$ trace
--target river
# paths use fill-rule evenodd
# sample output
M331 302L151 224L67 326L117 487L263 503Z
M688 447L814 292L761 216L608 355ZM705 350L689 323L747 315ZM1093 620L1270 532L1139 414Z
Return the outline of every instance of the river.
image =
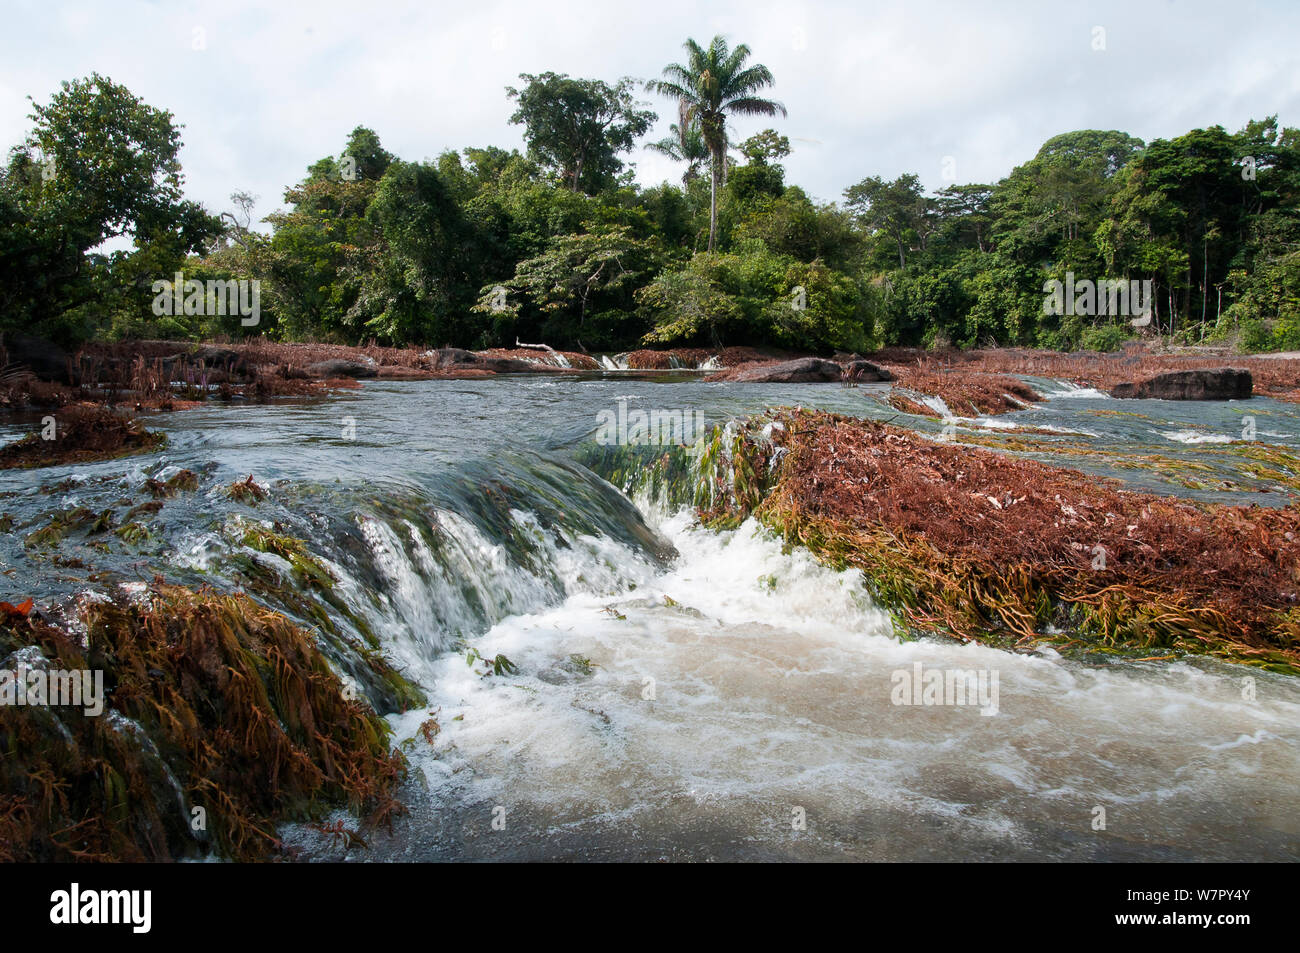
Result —
M853 574L832 571L748 524L727 533L704 530L663 496L614 485L586 466L602 410L682 410L712 425L771 406L797 404L882 419L940 434L943 422L902 415L880 402L881 386L707 384L688 374L605 374L372 384L325 400L221 405L148 418L170 441L160 454L0 476L0 509L15 519L0 545L3 599L87 597L158 575L187 585L242 589L309 626L325 615L348 638L369 633L428 695L428 707L387 715L412 765L402 796L410 812L346 859L1293 860L1300 858L1300 681L1203 658L1165 662L1063 657L1048 647L1021 654L934 638L902 639ZM1058 382L1036 381L1051 399L1026 412L952 424L962 434L995 441L1020 429L1061 447L1068 462L1139 488L1212 500L1284 505L1293 497L1261 472L1255 445L1300 446L1300 416L1294 406L1260 398L1244 403L1120 402ZM69 533L54 545L30 546L26 538L61 512L113 510L147 501L146 479L165 479L182 467L198 474L200 486L137 518L146 535ZM897 685L920 668L994 675L995 706L898 704ZM293 584L288 561L245 544L250 524L302 541L335 581L327 595ZM343 857L311 830L289 826L286 838L309 859ZM250 474L270 495L257 506L230 500L224 488ZM484 676L484 661L501 655L517 670ZM0 439L13 439L31 423L15 417L0 427ZM1158 461L1154 468L1125 466L1124 455ZM420 728L432 715L439 728L429 741Z

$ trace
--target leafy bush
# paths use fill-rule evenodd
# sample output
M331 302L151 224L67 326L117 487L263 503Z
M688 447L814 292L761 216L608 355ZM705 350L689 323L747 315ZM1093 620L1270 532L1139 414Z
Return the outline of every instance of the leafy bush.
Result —
M1126 341L1134 337L1131 327L1124 324L1107 324L1086 329L1082 332L1079 342L1081 349L1091 351L1110 352L1120 350Z

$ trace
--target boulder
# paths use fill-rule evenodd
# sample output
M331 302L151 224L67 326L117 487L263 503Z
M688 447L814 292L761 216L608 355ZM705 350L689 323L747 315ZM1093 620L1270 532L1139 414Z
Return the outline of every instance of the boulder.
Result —
M881 382L894 380L894 375L887 370L869 361L858 359L849 362L844 369L844 379L859 382Z
M481 370L496 373L533 373L556 370L554 366L516 359L489 356L458 348L448 347L436 352L435 367L439 370Z
M318 379L341 378L373 378L377 374L375 367L363 363L338 359L331 359L318 362L307 366L305 370L309 377Z
M843 373L840 365L832 361L816 358L801 358L773 364L764 365L738 371L731 379L738 382L773 383L839 382Z
M1138 399L1192 400L1238 400L1251 398L1253 391L1253 380L1250 371L1237 368L1217 368L1167 372L1143 381L1122 383L1111 389L1110 396L1117 398Z

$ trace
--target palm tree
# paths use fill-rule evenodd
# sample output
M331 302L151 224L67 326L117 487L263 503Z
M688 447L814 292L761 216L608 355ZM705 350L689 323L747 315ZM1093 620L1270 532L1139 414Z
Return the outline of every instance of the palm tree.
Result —
M699 176L699 170L703 163L710 158L710 154L697 125L688 125L684 129L675 123L669 126L671 135L655 143L648 144L647 148L660 153L675 161L688 163L688 167L682 178L683 184L687 185Z
M775 83L770 70L762 64L744 67L752 51L743 43L730 50L723 36L715 36L706 51L690 38L683 44L688 53L687 65L671 64L663 70L664 79L648 81L647 89L678 101L680 117L679 129L697 128L711 159L711 201L708 251L715 250L717 227L717 195L728 147L726 120L729 115L788 115L781 103L756 96L757 92Z

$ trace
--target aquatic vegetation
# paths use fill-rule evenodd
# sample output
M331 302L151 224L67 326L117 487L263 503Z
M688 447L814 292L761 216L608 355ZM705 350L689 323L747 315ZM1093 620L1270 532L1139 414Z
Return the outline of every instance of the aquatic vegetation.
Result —
M941 416L937 410L927 406L899 391L890 391L886 402L895 409L908 414L938 418Z
M425 694L386 658L379 639L358 610L338 594L335 577L318 557L314 556L306 542L278 530L236 517L222 530L227 539L256 552L270 553L289 564L288 574L244 554L231 554L230 561L243 575L251 592L313 627L321 641L321 647L334 666L358 681L364 688L376 709L382 714L405 710L425 704Z
M141 547L155 540L155 536L147 525L138 521L131 521L114 530L114 534L130 546Z
M1236 456L1245 458L1251 462L1241 464L1241 469L1258 479L1284 486L1293 491L1300 492L1300 457L1290 450L1280 446L1255 442L1244 442L1228 448L1228 452Z
M476 648L470 648L467 653L466 662L471 668L478 662L484 663L485 669L476 673L483 677L512 675L518 673L518 667L503 654L499 654L491 658L482 656Z
M92 525L96 525L98 521L96 514L84 507L78 507L73 509L55 513L48 523L29 534L24 541L26 548L47 549L58 545L70 531Z
M1164 372L1222 368L1225 364L1249 370L1253 378L1255 394L1292 402L1300 401L1300 360L1256 357L1159 353L1141 349L1111 354L1084 352L1067 353L1019 348L1001 348L964 351L952 350L933 352L912 348L892 348L873 356L874 361L891 363L908 363L923 370L950 369L965 373L1009 374L1069 381L1078 386L1108 391L1117 384L1148 379Z
M966 370L946 372L905 365L890 365L889 369L898 380L889 396L890 405L907 413L940 418L940 412L914 399L906 392L940 398L953 414L963 416L983 414L998 414L1022 409L1045 398L1025 382L1011 376L980 373ZM900 388L906 393L897 393Z
M250 506L254 506L268 497L267 490L255 482L251 473L245 480L236 482L227 488L227 495L233 500Z
M1108 409L1090 409L1082 412L1090 416L1120 418L1125 417L1143 419L1149 419L1148 415L1130 411L1124 411Z
M295 581L302 585L323 589L330 589L337 583L332 574L309 551L303 541L280 533L256 523L239 521L242 532L241 543L259 552L274 554L289 563L292 568Z
M441 728L437 720L437 715L441 709L429 713L430 717L420 724L418 729L420 733L429 745L433 745L437 736L440 732Z
M154 498L171 498L183 491L194 491L198 489L198 476L190 470L183 469L164 481L151 478L146 480L146 488Z
M1278 490L1300 492L1300 459L1285 447L1257 442L1245 442L1222 446L1201 446L1197 448L1198 459L1165 453L1131 451L1073 442L1068 435L1017 427L1016 431L976 433L959 431L952 435L953 442L980 446L1002 452L1061 460L1093 461L1110 468L1145 472L1171 484L1197 490L1245 492L1259 490ZM1250 477L1265 485L1254 487L1240 483L1240 476Z
M17 860L159 860L212 852L234 859L267 858L281 849L275 824L289 818L310 819L340 805L363 814L369 824L383 823L404 809L393 797L405 763L388 745L389 727L373 710L349 694L306 630L246 597L156 583L133 595L83 603L77 611L86 633L84 643L64 628L33 617L0 618L0 653L35 652L50 668L103 670L107 706L98 718L72 706L0 706L0 855Z
M859 569L876 598L894 613L900 626L986 642L1008 637L1018 644L1074 638L1110 648L1195 652L1300 675L1300 630L1295 607L1300 594L1300 511L1203 505L1122 490L1064 469L956 445L939 444L892 426L808 411L787 411L716 432L699 481L711 491L700 516L709 526L733 526L752 515L791 543L801 543L833 567Z
M90 405L75 405L57 411L48 430L43 427L0 449L0 469L27 468L104 460L160 450L166 445L166 435L145 430L138 422L107 407Z

